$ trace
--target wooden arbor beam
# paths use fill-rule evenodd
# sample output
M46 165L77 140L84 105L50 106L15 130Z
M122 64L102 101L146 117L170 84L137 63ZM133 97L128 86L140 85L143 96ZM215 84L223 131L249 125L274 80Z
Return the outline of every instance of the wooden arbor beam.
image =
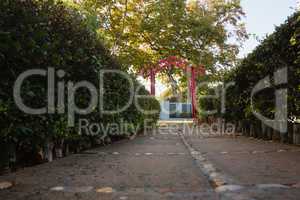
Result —
M150 77L150 94L154 96L156 95L155 86L156 83L155 78L156 74L166 69L170 69L174 67L176 67L184 70L187 72L191 73L191 76L189 82L189 89L191 96L192 112L192 116L195 120L197 117L197 109L196 88L196 77L205 75L205 70L204 66L200 65L201 66L191 66L186 60L179 58L175 56L171 56L161 60L155 65L150 66L148 69L142 71L141 74L146 78Z

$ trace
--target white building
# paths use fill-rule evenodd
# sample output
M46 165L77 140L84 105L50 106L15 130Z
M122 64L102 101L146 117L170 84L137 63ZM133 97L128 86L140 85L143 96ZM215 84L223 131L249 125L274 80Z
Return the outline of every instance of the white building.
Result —
M192 108L191 103L182 103L166 101L162 101L160 102L161 108L160 119L163 120L175 119L182 118L192 118Z

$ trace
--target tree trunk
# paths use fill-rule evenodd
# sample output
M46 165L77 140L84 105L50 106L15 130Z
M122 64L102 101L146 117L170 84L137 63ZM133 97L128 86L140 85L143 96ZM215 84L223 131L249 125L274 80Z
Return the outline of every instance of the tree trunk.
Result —
M70 155L69 143L68 145L67 141L64 145L64 150L63 155L66 156Z
M293 144L293 131L294 133L293 128L293 123L289 122L288 123L288 142L289 144Z
M256 123L253 124L254 130L254 137L259 139L261 134L260 132L262 131L259 129L259 125Z
M267 131L267 127L262 121L261 123L261 131L262 139L267 140L268 138Z
M250 137L255 137L255 131L254 124L251 124L250 127Z
M288 143L288 130L284 132L280 132L279 130L280 135L280 139L281 143Z
M171 84L172 93L174 97L178 98L178 87L177 82L170 71L169 72L168 70L167 75Z
M281 135L279 131L275 129L273 131L272 140L275 141L280 141L281 139Z
M267 138L268 140L272 140L273 134L273 129L272 128L267 126Z
M243 135L247 137L251 136L250 135L250 125L248 120L244 120L243 123L244 131Z
M9 167L13 173L14 172L15 172L17 168L17 149L16 144L12 143L10 143L9 146Z
M62 139L58 139L55 145L55 154L56 158L62 158L63 156L63 150L64 140Z
M0 175L3 174L5 174L9 172L9 151L8 144L6 142L2 141L0 141Z
M242 131L242 127L243 129L242 124L242 123L243 122L239 121L237 123L236 131L237 133L241 133Z
M45 153L44 157L48 162L52 162L53 160L53 150L54 146L53 142L48 140L47 142L46 140L46 143L44 147L44 155Z
M293 127L294 127L293 130L294 128L293 133L294 131L293 137L294 135L293 139L293 143L296 145L300 145L300 135L299 124L295 123Z

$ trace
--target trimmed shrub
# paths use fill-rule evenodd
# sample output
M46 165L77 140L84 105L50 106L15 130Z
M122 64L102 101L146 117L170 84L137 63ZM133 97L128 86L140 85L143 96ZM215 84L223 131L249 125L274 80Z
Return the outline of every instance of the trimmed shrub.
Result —
M25 161L31 161L26 164L33 164L37 162L41 162L46 159L51 161L53 156L59 157L63 154L68 154L70 150L76 152L108 140L116 135L111 132L104 138L102 132L96 135L78 134L78 119L82 116L76 115L75 128L68 127L68 119L67 108L49 108L54 110L53 114L30 115L19 110L14 102L13 93L13 87L16 80L19 75L29 69L40 69L44 70L55 69L57 81L72 82L88 81L95 86L99 87L99 74L101 70L106 69L122 70L122 66L116 61L97 38L94 32L90 31L86 25L84 18L77 10L70 8L60 1L34 0L20 1L2 0L0 4L0 79L0 143L5 143L0 151L7 152L10 158L2 162L4 167L9 160L19 165L24 165ZM132 127L138 127L142 131L145 120L149 120L155 125L159 115L159 103L153 98L144 98L140 106L146 110L158 110L155 114L145 114L139 111L133 104L127 109L119 114L109 115L99 114L98 109L85 116L90 121L105 125L111 123L119 124L126 122ZM116 74L108 74L105 78L103 87L105 91L103 99L106 109L116 109L126 104L129 99L130 91L130 84L126 79ZM47 94L47 76L32 76L23 82L21 90L22 99L26 105L35 108L45 107L48 103ZM84 108L90 103L91 93L83 88L76 92L75 102L78 107ZM64 105L68 105L67 83L64 87ZM143 87L137 94L150 95ZM133 77L135 88L140 87L140 83ZM58 114L58 109L67 110L63 114ZM57 97L58 93L56 89L53 95ZM121 137L126 137L125 133L121 133Z
M272 83L271 87L262 91L255 95L254 102L256 111L271 119L275 118L275 91L280 88L288 88L288 120L293 121L300 116L300 51L300 13L298 12L292 16L283 24L281 26L277 27L275 32L267 37L257 48L244 59L241 62L238 66L228 72L225 76L225 82L234 82L235 86L229 88L226 93L226 113L223 115L219 114L216 116L223 117L228 121L237 123L243 121L248 121L254 126L258 126L260 123L253 114L251 108L251 93L256 84L261 80L268 76L269 76L272 82L274 82L274 72L280 69L287 68L288 70L288 82L280 85ZM270 135L270 131L264 127L264 138L273 138L277 140L280 134L275 132ZM210 108L212 103L206 103L202 101L200 105L205 108ZM244 125L243 129L248 133L249 126ZM288 138L281 138L282 141L288 141ZM256 136L262 137L260 132ZM219 104L217 100L213 102Z

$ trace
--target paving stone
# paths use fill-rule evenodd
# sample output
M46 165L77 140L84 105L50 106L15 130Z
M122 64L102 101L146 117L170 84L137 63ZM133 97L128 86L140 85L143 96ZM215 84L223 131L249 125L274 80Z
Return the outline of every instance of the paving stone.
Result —
M238 185L223 185L216 188L217 193L218 192L226 192L231 191L229 192L236 191L243 189L245 187Z
M93 187L91 186L72 186L74 187L70 186L57 186L52 188L49 190L59 192L77 193L84 193L89 192L93 190Z
M261 189L272 188L288 188L290 187L280 184L258 184L257 187Z
M12 187L13 185L13 183L5 181L6 182L0 182L0 190L8 189Z
M114 189L110 187L102 187L104 188L100 188L96 189L96 192L99 193L113 193L114 191Z

